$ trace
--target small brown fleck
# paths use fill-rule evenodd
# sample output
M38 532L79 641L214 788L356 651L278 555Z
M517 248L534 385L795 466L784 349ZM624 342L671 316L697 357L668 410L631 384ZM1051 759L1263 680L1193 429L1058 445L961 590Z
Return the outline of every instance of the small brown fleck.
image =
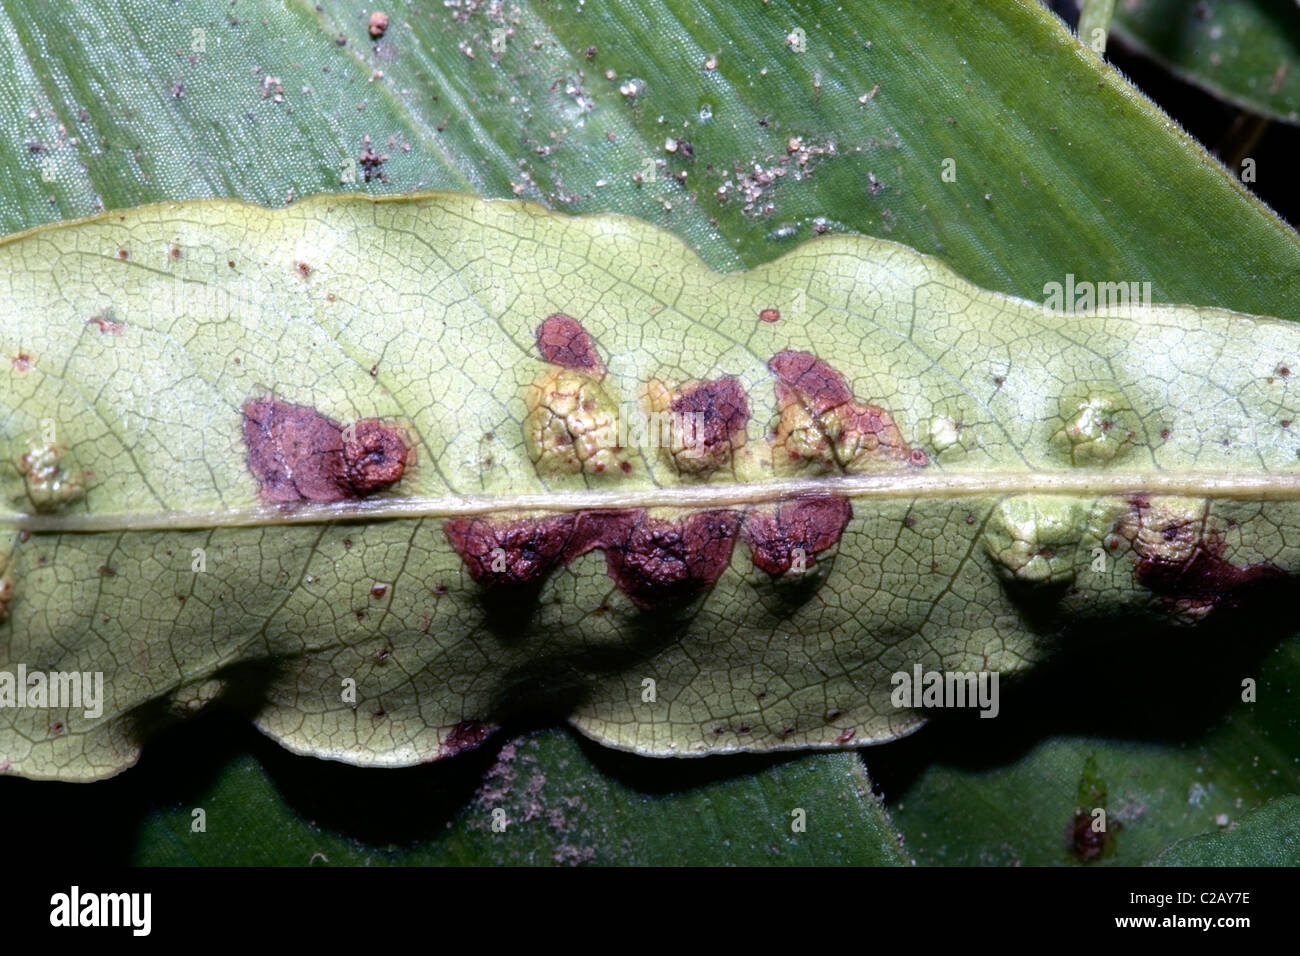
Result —
M375 39L381 38L385 33L389 27L390 21L389 15L385 12L376 10L372 12L368 20L368 31L370 36Z
M98 574L103 577L116 577L116 571L112 568L106 565L99 565L97 569Z
M1290 376L1291 372L1290 367L1283 365L1279 365L1274 373L1283 378L1286 378Z
M296 271L305 278L310 277L313 271L311 266L304 262L298 262L296 265Z
M30 355L24 353L20 353L12 359L11 363L14 369L20 372L24 372L28 370L32 367L32 361Z
M759 312L758 316L760 320L770 323L774 323L780 320L782 316L780 312L777 308L765 308Z
M384 598L388 590L388 585L381 583L376 583L371 586L370 593L373 598L377 600Z
M129 257L129 252L124 248L119 248L117 251L117 257L121 260L127 260Z
M172 259L177 259L181 258L182 254L182 250L176 246L172 246L169 250L169 254Z

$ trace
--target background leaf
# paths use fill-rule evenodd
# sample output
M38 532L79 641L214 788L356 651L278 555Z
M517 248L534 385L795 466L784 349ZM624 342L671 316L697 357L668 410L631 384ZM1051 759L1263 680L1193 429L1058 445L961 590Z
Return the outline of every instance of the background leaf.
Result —
M0 81L0 218L6 230L152 200L224 195L275 204L322 189L470 188L492 196L520 193L573 213L609 209L635 214L679 232L717 269L767 260L822 226L884 236L941 256L968 279L995 290L1037 299L1044 283L1065 276L1153 280L1157 298L1297 318L1300 254L1295 235L1033 2L1018 2L727 5L717 14L690 3L519 5L520 14L494 20L490 4L394 3L385 40L370 44L363 14L350 4L136 2L123 7L23 0L6 5L0 47L10 69ZM911 741L864 752L887 784L911 847L950 847L981 838L994 857L1018 840L1019 822L1005 812L970 821L959 812L967 784L986 807L1000 807L1007 790L978 790L997 758L948 769L928 817L907 816L927 785L905 748ZM1096 759L1106 780L1120 779L1157 753L1170 760L1181 793L1194 781L1206 730L1203 718L1170 730L1137 752ZM1025 801L1068 808L1077 798L1080 755L1105 742L1084 725L1075 754L1026 777ZM143 772L97 786L119 788L111 822L129 833L140 820L143 848L176 819L151 809ZM62 788L5 780L2 789L20 813L39 813ZM340 183L369 135L387 181ZM1106 715L1105 704L1067 705L1060 697L1040 702L1049 726L1076 708L1082 721ZM653 764L661 785L692 787L700 782L675 762ZM251 820L268 805L257 788L239 791L240 817ZM1280 777L1295 758L1294 726L1272 759ZM514 30L498 63L490 54L494 29ZM953 727L923 730L936 747L952 746ZM792 763L821 771L842 758L811 755ZM666 164L652 183L632 178L657 158ZM1278 680L1295 687L1300 670L1289 656ZM957 183L938 178L945 157L957 161ZM196 777L200 792L220 766L204 762ZM781 846L789 826L772 823L769 845ZM1145 735L1137 723L1113 731L1125 740ZM274 855L281 862L301 862L296 844ZM369 785L400 800L402 791L383 780ZM801 53L786 39L798 28L808 42ZM194 53L195 29L205 30L205 52ZM1197 816L1179 833L1212 828ZM730 182L728 202L718 203L715 190ZM1126 649L1104 665L1126 667ZM618 92L637 79L636 96Z
M1239 0L1194 3L1183 0L1120 0L1112 29L1126 42L1186 80L1257 114L1293 124L1300 123L1300 8L1291 0Z

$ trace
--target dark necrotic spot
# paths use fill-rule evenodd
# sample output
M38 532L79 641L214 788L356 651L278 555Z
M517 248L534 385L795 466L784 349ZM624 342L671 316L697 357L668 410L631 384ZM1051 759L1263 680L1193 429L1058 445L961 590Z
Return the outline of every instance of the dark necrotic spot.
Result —
M302 501L333 502L361 496L391 485L403 476L408 451L397 429L374 420L361 421L351 431L345 443L345 430L339 423L309 407L269 398L249 401L243 407L243 435L248 451L246 463L259 483L262 497L272 503L289 503Z
M603 376L605 370L592 340L580 322L571 316L561 313L555 313L543 321L537 331L537 343L541 356L549 363L588 372L597 377Z
M552 517L501 522L486 518L449 519L444 526L446 536L463 561L474 580L487 587L517 586L540 582L565 556L565 551L572 537L575 520L574 515L558 515Z
M775 512L755 512L746 517L743 534L750 547L754 564L770 574L779 575L789 571L793 562L795 548L803 551L806 567L812 568L816 554L835 545L853 514L848 500L835 496L818 496L800 499L780 505Z
M670 409L674 414L692 416L690 420L699 423L700 433L687 435L693 444L702 445L704 450L710 451L719 446L731 445L735 437L743 434L750 415L746 394L737 379L730 376L706 382L685 390L671 402Z
M1250 595L1286 579L1286 572L1272 564L1260 563L1242 567L1234 565L1203 547L1198 547L1187 561L1183 562L1146 556L1140 559L1135 571L1137 581L1158 596L1203 607L1224 608L1240 606Z
M1106 848L1108 833L1104 830L1093 830L1093 816L1087 810L1078 810L1075 815L1067 831L1067 844L1074 856L1082 862L1089 862L1101 856Z

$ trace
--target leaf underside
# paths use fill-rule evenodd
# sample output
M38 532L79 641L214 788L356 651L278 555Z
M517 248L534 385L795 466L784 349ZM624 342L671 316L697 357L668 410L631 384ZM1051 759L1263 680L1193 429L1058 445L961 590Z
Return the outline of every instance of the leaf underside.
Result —
M0 706L0 765L29 778L96 779L130 766L148 735L217 701L239 708L290 750L362 764L401 766L476 746L508 712L552 708L603 744L655 755L851 746L894 739L920 725L926 709L895 699L895 673L995 671L1007 680L1089 635L1217 626L1245 612L1269 622L1299 561L1295 368L1300 368L1300 334L1291 323L1210 309L1160 306L1113 315L1057 310L975 289L938 262L879 239L827 236L746 273L715 274L676 238L630 219L558 216L531 205L431 193L406 199L318 197L275 211L223 200L147 207L21 234L0 247L0 673L103 673L102 715L78 707ZM701 416L703 450L590 431L594 421L677 409Z

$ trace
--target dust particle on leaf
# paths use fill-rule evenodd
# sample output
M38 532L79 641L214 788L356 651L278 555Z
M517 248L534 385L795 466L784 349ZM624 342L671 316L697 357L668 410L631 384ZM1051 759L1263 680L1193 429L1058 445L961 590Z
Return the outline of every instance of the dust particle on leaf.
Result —
M100 333L105 334L122 335L125 329L125 323L116 321L108 314L106 313L91 318L87 324L94 324Z
M363 181L370 182L377 179L381 182L388 182L388 178L381 168L383 164L387 162L390 157L386 154L382 154L367 145L362 150L358 156L358 162L363 171Z
M390 18L385 12L376 10L372 12L368 20L368 31L370 36L375 39L379 39L384 35L388 28L390 23Z

